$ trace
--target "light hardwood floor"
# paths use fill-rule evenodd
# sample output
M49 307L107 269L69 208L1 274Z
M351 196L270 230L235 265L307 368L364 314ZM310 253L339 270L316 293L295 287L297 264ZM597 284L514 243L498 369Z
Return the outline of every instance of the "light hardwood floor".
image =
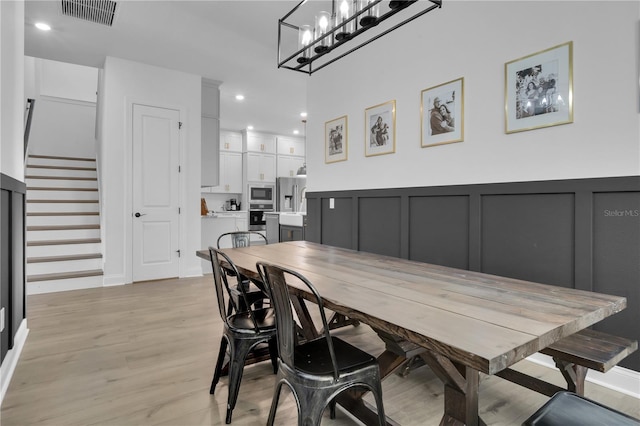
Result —
M223 377L214 396L208 393L222 328L215 301L211 275L198 278L139 283L132 285L29 296L27 304L29 336L0 411L0 421L3 426L44 425L66 426L71 425L224 425L228 380ZM426 366L415 370L407 377L392 375L383 384L385 409L388 416L401 425L437 425L442 414L443 386ZM500 379L483 375L481 379L480 414L488 425L518 425L546 401L546 397ZM269 362L246 367L233 417L233 425L266 425L275 380ZM587 382L586 396L640 419L640 401ZM376 355L382 352L384 346L369 327L363 325L336 330L340 336ZM294 400L286 390L280 401L276 425L295 425L297 417ZM560 385L564 382L557 371L523 361L516 368ZM341 426L358 424L340 411L333 422L326 412L323 424Z

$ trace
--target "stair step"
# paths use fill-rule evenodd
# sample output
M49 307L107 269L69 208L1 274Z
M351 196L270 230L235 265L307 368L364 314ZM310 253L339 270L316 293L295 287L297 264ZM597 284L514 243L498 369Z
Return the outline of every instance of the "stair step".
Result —
M25 179L40 179L63 180L82 180L97 181L97 177L70 176L66 176L34 175L25 175Z
M98 216L100 212L85 212L75 211L73 212L29 212L25 215L30 216Z
M100 225L96 224L78 224L74 225L55 225L47 226L43 225L39 226L27 226L27 231L48 231L71 230L83 230L96 229L100 229Z
M69 226L80 225L100 225L100 219L99 215L89 215L85 216L75 215L73 216L28 216L26 219L26 223L27 227L34 226L61 226L65 225Z
M98 189L94 187L85 188L57 187L35 187L27 186L27 190L30 191L93 191L97 192L99 190Z
M27 241L27 246L40 246L57 245L80 244L86 244L101 243L101 238L86 238L88 239L60 240L53 240L31 241Z
M100 202L97 199L93 200L71 200L67 199L67 200L45 199L37 199L35 200L29 199L28 198L27 203L96 203Z
M54 255L81 255L89 253L101 253L103 249L102 245L99 241L94 243L89 243L83 244L79 243L75 244L69 244L50 246L52 245L34 245L26 247L26 257L44 257ZM96 269L94 268L81 268L84 269Z
M75 278L89 277L103 275L103 271L101 269L97 269L97 270L77 271L76 272L60 273L43 274L27 276L27 282L47 281L56 280Z
M70 190L63 191L44 191L34 190L27 188L27 200L49 200L47 199L56 200L98 200L98 191L82 191Z
M102 254L98 253L91 253L87 254L69 255L57 256L53 256L33 257L27 258L27 263L34 263L55 262L59 262L79 260L93 259L97 259L102 258Z
M85 171L95 171L98 170L94 167L84 167L62 166L47 165L33 164L27 164L26 167L29 168L47 169L52 170L62 170Z
M83 161L92 161L96 162L94 158L90 158L70 157L56 156L48 155L44 155L30 154L29 157L32 158L48 159L61 160Z
M99 288L103 286L103 275L98 275L94 276L54 280L52 281L39 281L27 283L26 289L28 295L48 293L65 291L94 288Z

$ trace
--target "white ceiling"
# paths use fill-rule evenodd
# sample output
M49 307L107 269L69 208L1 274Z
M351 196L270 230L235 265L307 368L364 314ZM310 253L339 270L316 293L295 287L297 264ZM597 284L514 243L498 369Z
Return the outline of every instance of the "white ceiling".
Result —
M88 66L101 67L106 55L191 73L221 82L221 128L240 131L251 124L255 130L290 135L295 128L304 134L304 127L300 113L306 109L306 79L311 77L301 73L277 68L277 40L278 20L297 4L297 0L166 1L146 0L119 0L114 25L109 27L61 15L59 0L32 1L25 0L25 55ZM32 25L39 21L45 21L53 28L50 32L42 32ZM234 100L239 92L247 97L241 102Z

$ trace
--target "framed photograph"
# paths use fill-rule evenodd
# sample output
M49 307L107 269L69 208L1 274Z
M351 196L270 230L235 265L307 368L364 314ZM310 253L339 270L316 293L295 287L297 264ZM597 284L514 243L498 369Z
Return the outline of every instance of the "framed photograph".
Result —
M464 77L426 89L421 92L421 147L427 147L464 141Z
M371 156L387 154L395 152L395 138L396 108L395 99L366 109L365 114L365 156Z
M505 63L505 133L511 133L564 124L573 123L573 104L572 55L573 45L571 41L540 52Z
M347 160L348 156L348 120L346 115L325 123L325 163L330 163Z

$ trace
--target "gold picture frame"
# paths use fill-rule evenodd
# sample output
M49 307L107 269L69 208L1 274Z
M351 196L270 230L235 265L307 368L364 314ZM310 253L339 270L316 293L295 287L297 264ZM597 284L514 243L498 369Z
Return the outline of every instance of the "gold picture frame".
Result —
M573 67L572 60L574 42L570 41L553 47L506 63L505 68L505 133L512 133L571 123L573 122Z
M396 124L396 101L393 100L371 107L365 109L365 157L394 153L396 144L395 130Z
M420 108L421 120L421 147L429 147L464 141L464 77L456 79L421 91L421 104Z
M332 163L342 161L346 161L348 158L348 117L345 115L329 121L325 122L325 163Z

